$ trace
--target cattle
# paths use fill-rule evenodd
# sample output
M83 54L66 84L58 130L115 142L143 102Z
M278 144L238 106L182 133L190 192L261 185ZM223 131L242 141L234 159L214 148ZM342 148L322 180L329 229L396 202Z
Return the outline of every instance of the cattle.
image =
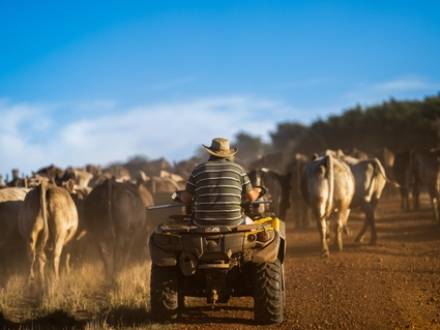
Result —
M50 165L39 169L35 174L41 176L48 178L50 182L55 183L59 183L64 173L64 171L59 167L53 164Z
M412 151L396 152L393 167L393 176L394 180L398 183L400 187L401 201L401 209L404 211L410 211L410 192L413 188L414 178L413 174L412 157Z
M12 180L7 182L6 185L9 187L26 187L26 181L24 178L20 177L19 170L17 169L12 169Z
M248 168L252 169L263 168L268 168L279 173L282 173L285 169L286 153L282 152L273 152L275 153L270 153L260 157L250 164L249 164Z
M80 188L84 188L88 187L91 180L92 180L93 176L92 174L84 170L79 169L70 167L68 167L64 172L62 176L57 182L58 185L63 185L63 183L68 182L66 181L72 180L76 186Z
M259 206L259 212L261 213L267 210L271 211L284 220L286 216L287 209L289 208L290 174L284 175L280 174L276 171L265 168L255 169L249 172L248 175L251 181L254 186L262 186L268 190L264 198L271 203L269 207L263 204Z
M149 178L144 184L147 189L152 193L154 202L156 204L160 204L169 203L171 200L171 195L176 191L183 190L185 187L183 182L176 182L170 178L163 178L154 176ZM182 215L186 213L185 208L162 209L149 212L149 222L150 226L156 226L160 224L168 222L170 220L170 216L177 215Z
M377 234L375 220L375 214L377 205L387 182L387 179L385 171L381 163L377 158L365 160L363 160L348 156L341 156L341 159L349 165L355 180L355 192L351 204L351 208L359 207L365 214L365 219L363 227L355 239L355 241L360 242L363 238L369 226L371 229L370 245L376 244L377 238Z
M308 208L306 204L302 195L301 188L301 181L304 171L305 167L309 160L307 156L299 153L295 153L291 162L288 164L286 172L290 174L290 190L289 192L290 206L292 213L293 218L296 228L304 228L308 227L310 217Z
M135 185L128 182L117 182L111 179L107 179L92 190L85 200L85 217L86 227L97 246L102 259L107 277L111 282L115 283L118 272L123 269L127 263L135 245L140 244L139 249L146 249L147 234L147 228L144 204Z
M25 196L29 190L25 188L12 187L0 189L0 229L1 227L0 236L0 250L2 250L11 243L15 242L20 239L18 228L18 222L20 211L24 203Z
M339 251L343 251L342 232L347 222L350 211L350 207L355 191L355 183L353 175L347 164L343 161L332 155L332 152L326 151L323 155L318 156L307 164L305 168L301 184L301 189L305 200L311 209L314 216L317 222L320 235L321 247L323 257L329 257L329 252L327 240L328 236L328 225L331 219L335 219L335 242Z
M70 195L66 189L47 183L43 181L39 186L31 190L26 196L19 218L19 230L21 235L25 242L30 263L29 276L30 283L34 283L35 279L39 285L45 284L45 267L48 255L52 270L55 282L59 279L59 268L61 255L64 247L75 235L78 225L78 214L74 203Z
M352 149L345 153L343 153L351 157L355 158L359 160L368 160L369 158L368 154L365 152L356 148L352 148Z
M173 164L173 171L177 174L184 178L186 181L190 176L192 171L196 166L202 162L202 159L198 157L194 156L188 160L183 160Z
M418 151L413 153L412 158L413 173L414 177L413 196L415 209L419 209L419 198L420 188L424 186L428 191L433 209L433 216L435 221L440 223L440 156L440 150L433 150L427 151Z

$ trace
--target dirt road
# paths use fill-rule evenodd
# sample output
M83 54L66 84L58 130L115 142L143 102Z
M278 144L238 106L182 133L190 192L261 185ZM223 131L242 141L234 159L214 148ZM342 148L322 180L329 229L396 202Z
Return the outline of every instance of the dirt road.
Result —
M299 232L289 228L288 241L288 257L285 265L287 286L287 319L281 326L273 328L298 329L440 329L440 226L433 223L429 210L403 214L399 212L397 201L385 201L378 213L378 222L379 242L377 246L352 243L353 239L345 236L345 252L339 253L333 250L329 259L322 259L319 255L318 233L315 228ZM209 324L216 328L223 327L222 323L228 323L227 328L249 328L253 327L251 310L242 306L252 307L252 301L248 298L245 303L237 299L231 307L216 311L195 308L190 310L191 314L182 320L188 325L194 321L201 328ZM350 227L355 234L362 223L362 216L354 214L350 221Z
M398 209L398 200L383 201L378 213L378 245L355 244L352 237L345 237L345 251L341 253L332 250L329 259L321 259L319 250L318 233L314 227L304 231L295 231L289 225L288 232L288 253L285 265L287 286L287 306L286 321L279 326L263 328L304 329L440 329L440 226L432 221L430 212L426 203L423 211L402 214ZM206 328L219 329L248 329L256 327L253 321L252 299L231 299L230 304L213 310L205 305L203 300L190 300L186 311L178 323L166 325L165 328L180 329L202 329ZM75 314L66 310L42 317L36 322L26 321L23 325L35 327L57 321L61 325L93 328L97 327L118 328L158 328L162 326L150 323L148 309L127 305L123 305L108 313L109 317L98 325L87 320L76 321ZM353 233L357 232L362 222L362 216L354 214L350 220L350 228ZM11 323L0 315L0 325L3 321L3 327L17 327L19 323Z

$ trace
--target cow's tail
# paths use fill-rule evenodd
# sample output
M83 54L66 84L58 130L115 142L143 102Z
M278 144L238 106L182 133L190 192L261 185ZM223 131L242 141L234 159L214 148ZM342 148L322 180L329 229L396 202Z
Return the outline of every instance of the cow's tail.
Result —
M113 192L112 194L113 179L107 179L107 207L108 217L112 235L114 239L116 237L115 232L115 228L113 218L112 204L112 200Z
M326 177L328 184L328 197L325 211L325 215L327 218L331 215L333 208L334 186L334 160L332 155L328 154L325 157L325 161L327 169L326 173Z
M43 220L43 232L42 230L43 235L41 241L43 242L47 242L49 238L49 231L47 205L46 197L47 191L47 183L43 180L40 185L40 204L41 216Z
M385 170L380 161L378 158L374 158L372 161L373 168L374 170L373 174L373 178L377 176L378 174L382 175L386 182L396 188L400 188L400 185L396 182L388 178L386 174ZM372 180L371 185L373 181L374 180Z

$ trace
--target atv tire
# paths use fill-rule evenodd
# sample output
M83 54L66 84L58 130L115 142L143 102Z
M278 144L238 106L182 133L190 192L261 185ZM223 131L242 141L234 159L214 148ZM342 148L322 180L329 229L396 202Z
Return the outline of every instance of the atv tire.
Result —
M178 313L178 275L176 267L161 267L152 265L151 271L150 292L151 315L154 320L159 321L167 321L176 320Z
M283 264L277 259L274 263L263 263L255 265L255 280L254 303L254 317L256 322L263 324L269 324L280 323L284 320L285 297L284 283Z

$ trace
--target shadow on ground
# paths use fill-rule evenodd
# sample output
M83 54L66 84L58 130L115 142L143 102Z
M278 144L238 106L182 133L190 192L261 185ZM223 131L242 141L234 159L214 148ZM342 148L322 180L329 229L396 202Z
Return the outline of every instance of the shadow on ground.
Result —
M9 320L0 312L0 329L85 329L87 325L93 324L98 328L104 324L111 327L122 328L126 328L152 325L151 315L146 309L140 308L132 308L123 306L112 310L92 318L79 314L74 316L61 310L55 311L49 314L33 319L16 322ZM220 306L213 308L209 306L199 306L195 307L186 307L177 321L178 324L203 324L207 323L226 324L231 324L240 323L246 325L256 325L252 319L222 316L218 317L212 315L208 312L214 311L229 312L252 311L253 308L237 306Z

